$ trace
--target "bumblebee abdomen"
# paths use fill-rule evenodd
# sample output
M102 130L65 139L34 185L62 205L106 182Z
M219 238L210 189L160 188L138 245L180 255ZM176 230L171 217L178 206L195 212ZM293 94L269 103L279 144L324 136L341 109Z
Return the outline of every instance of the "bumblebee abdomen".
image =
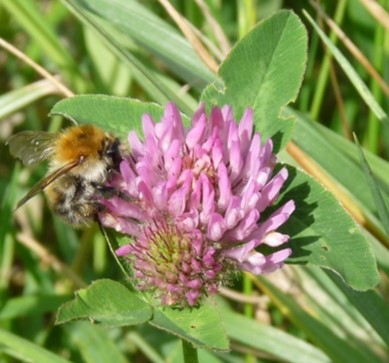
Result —
M47 188L46 192L48 196L53 212L59 216L64 222L75 227L81 227L89 224L94 221L98 213L102 208L101 204L97 199L96 188L91 184L82 178L68 174L59 179Z

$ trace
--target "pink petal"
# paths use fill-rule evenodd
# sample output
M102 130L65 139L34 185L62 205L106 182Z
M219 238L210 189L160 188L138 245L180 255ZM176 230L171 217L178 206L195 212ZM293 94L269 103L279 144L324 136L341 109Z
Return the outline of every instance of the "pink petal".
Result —
M212 213L211 217L208 224L207 233L207 238L211 240L216 241L220 240L226 230L226 226L224 220L224 219L220 214L216 213Z
M263 266L264 266L266 262L266 258L263 254L253 251L241 264L240 262L240 267L244 270L252 273L257 275L263 273Z
M266 262L263 266L262 274L263 273L267 274L273 272L281 267L286 259L292 254L292 250L289 248L278 251L270 255L266 256Z
M239 262L243 262L247 257L253 250L254 250L255 246L260 242L256 240L252 240L240 246L235 248L227 249L223 251L223 255L230 258L234 259Z
M154 133L155 127L156 125L152 119L150 114L144 114L142 117L142 127L143 131L144 139L148 139L151 138L155 139L155 131Z
M174 191L169 199L168 204L168 209L171 214L175 217L179 216L185 211L187 196L189 192L190 188L189 183L190 185L190 179L186 179L182 187Z
M236 180L237 178L241 173L241 171L243 167L244 162L241 153L239 142L235 141L236 142L232 142L230 150L229 158L230 166L230 172L231 172L230 176L231 180Z
M214 145L212 148L211 155L212 155L213 166L216 170L223 162L223 147L222 142L219 138L218 140L216 140Z
M219 198L217 202L218 207L220 210L224 210L229 206L230 202L232 196L230 178L229 178L227 169L225 165L221 163L217 171L218 175L218 186L220 191L219 196Z
M272 247L277 247L281 245L289 240L289 236L285 234L282 234L278 232L271 232L267 234L266 234L264 238L261 242Z
M244 215L244 211L240 208L241 202L241 198L236 196L233 196L230 201L229 205L225 214L225 220L227 228L230 229L234 228L243 217Z
M234 120L233 114L233 110L231 106L227 105L224 105L222 108L222 115L225 122L230 122Z
M259 216L259 212L254 209L247 213L244 217L234 229L228 231L224 237L226 240L231 241L233 240L238 241L242 241L246 239L246 237L250 235L254 229L256 227Z
M260 165L260 161L261 143L260 137L258 133L255 133L251 141L247 156L246 157L245 163L242 169L242 175L247 176L255 175Z
M244 113L243 117L241 119L238 130L241 143L243 147L248 146L253 132L253 111L251 108L247 108Z
M142 156L144 151L144 147L143 143L139 138L135 131L130 131L128 137L128 141L131 148L131 153L136 157Z
M203 103L201 103L199 107L195 112L192 118L191 123L192 127L194 127L200 121L202 117L206 117L205 112L205 104Z
M133 221L125 219L107 212L101 212L98 217L102 225L106 227L114 229L118 232L126 234L130 236L134 236L135 237L139 235L140 231L139 224L133 222Z
M282 168L273 178L263 189L261 193L261 197L257 207L261 213L267 206L272 204L278 196L279 192L281 189L288 176L288 171L286 168Z
M204 136L205 131L206 127L206 116L205 114L201 114L198 120L194 125L192 129L190 129L186 137L185 141L187 146L190 150L194 148L194 146L200 143Z
M191 211L186 213L182 213L176 220L176 222L184 231L188 232L192 231L198 227L199 219L198 213L197 210L193 209Z
M128 255L132 253L132 246L128 244L129 245L124 245L118 248L115 252L116 255L120 257Z
M213 107L211 111L210 120L210 124L212 129L219 129L219 130L223 129L224 119L223 120L223 115L220 108L218 107Z
M202 190L202 209L200 213L200 220L203 225L207 225L212 213L214 212L215 208L215 203L214 199L215 197L215 193L211 184L205 175L200 175L198 182L201 182Z
M281 207L274 212L264 223L262 223L259 229L258 234L260 234L265 235L265 234L275 230L287 221L292 213L295 209L295 204L293 200L290 200Z

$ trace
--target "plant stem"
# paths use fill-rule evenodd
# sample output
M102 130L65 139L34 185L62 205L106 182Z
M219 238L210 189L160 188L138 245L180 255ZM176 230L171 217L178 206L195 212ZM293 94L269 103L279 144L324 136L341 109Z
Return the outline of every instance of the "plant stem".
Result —
M252 296L253 289L253 285L251 279L244 275L243 278L243 284L244 294L247 296ZM246 317L251 319L253 317L254 313L254 309L252 304L250 303L248 303L244 305L244 314Z
M197 350L192 344L187 341L183 339L182 340L182 345L184 361L186 363L198 363L198 355Z
M253 283L250 277L248 277L245 273L243 276L243 285L244 295L246 296L250 296L251 298L253 291ZM244 306L244 315L249 319L253 319L254 313L254 309L253 304L247 302ZM252 363L256 362L256 359L254 355L250 353L247 353L245 357L245 363Z

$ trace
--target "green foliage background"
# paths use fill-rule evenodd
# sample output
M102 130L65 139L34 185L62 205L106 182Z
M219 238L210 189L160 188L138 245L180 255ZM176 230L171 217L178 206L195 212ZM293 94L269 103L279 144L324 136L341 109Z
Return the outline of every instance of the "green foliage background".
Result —
M333 184L347 196L364 222L362 232L378 262L380 281L375 289L362 292L353 291L334 273L304 264L296 257L291 265L276 274L258 278L237 280L232 292L227 290L215 303L233 348L229 353L200 351L200 362L384 362L388 360L389 327L388 290L389 265L386 205L389 197L389 139L385 116L388 109L388 98L362 65L345 48L327 28L330 44L343 54L350 64L337 57L335 62L325 51L317 33L303 12L304 8L316 22L317 13L309 1L236 1L208 0L207 5L225 33L231 46L237 43L255 24L282 9L293 9L309 31L309 54L305 76L298 98L284 113L295 118L294 128L287 131L294 144L307 154ZM0 362L30 361L41 362L182 362L180 341L150 325L106 328L86 322L75 322L59 325L54 324L58 307L72 298L73 292L100 278L122 279L122 275L96 227L77 232L63 225L49 212L43 197L38 196L16 214L11 213L17 201L45 172L44 166L26 170L13 160L2 141L0 145ZM212 102L220 97L217 92L223 85L220 78L204 64L160 4L156 1L86 0L0 0L0 35L53 74L57 74L74 93L95 93L131 97L164 105L172 99L184 113L191 114L201 97ZM4 141L10 134L23 129L58 130L69 122L59 117L47 117L54 104L64 96L28 66L8 53L0 50L0 138ZM357 0L320 2L325 9L371 61L379 73L388 81L388 31ZM213 43L220 46L214 30L194 0L170 2ZM336 242L337 232L348 223L343 221L338 203L331 197L327 215L328 220L319 232ZM353 143L350 131L354 131L365 150L366 159L376 177L368 181L366 164L361 164L358 149ZM287 150L280 153L280 160L296 165ZM374 272L367 269L366 285L374 285ZM347 243L352 263L354 241L351 236ZM335 77L343 101L337 104ZM266 102L261 98L255 101L261 111ZM259 57L269 55L269 50L258 49ZM360 94L360 82L366 83L366 93ZM220 74L228 87L227 77L221 68ZM306 181L302 173L293 182ZM382 0L381 5L388 11L388 1ZM308 234L299 236L299 243L303 243ZM300 227L297 220L294 226L297 234ZM364 272L362 256L359 273ZM288 80L286 71L278 75ZM294 96L285 95L285 102ZM285 146L288 137L279 144ZM226 92L224 100L231 96Z

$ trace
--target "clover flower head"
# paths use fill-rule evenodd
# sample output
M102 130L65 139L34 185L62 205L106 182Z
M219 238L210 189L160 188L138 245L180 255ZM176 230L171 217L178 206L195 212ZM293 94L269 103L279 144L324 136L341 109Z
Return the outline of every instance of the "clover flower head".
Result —
M148 114L144 115L142 120L144 139L140 139L133 130L128 136L132 154L120 164L120 174L111 183L129 198L116 197L103 201L106 208L99 216L103 224L131 237L129 243L120 247L116 252L118 256L125 256L133 266L134 276L138 290L154 291L164 305L194 306L198 304L203 296L217 292L219 287L227 282L232 270L240 269L257 274L268 273L280 268L291 253L291 249L283 246L289 239L288 235L280 233L277 229L288 220L295 207L291 199L266 217L262 217L275 202L288 175L287 169L283 168L274 175L276 158L272 151L272 141L261 142L260 135L253 130L253 110L246 110L239 124L234 120L232 107L214 107L208 116L203 105L194 113L189 129L184 127L179 111L173 103L169 103L160 122L156 124ZM266 245L273 252L266 254L256 250Z

